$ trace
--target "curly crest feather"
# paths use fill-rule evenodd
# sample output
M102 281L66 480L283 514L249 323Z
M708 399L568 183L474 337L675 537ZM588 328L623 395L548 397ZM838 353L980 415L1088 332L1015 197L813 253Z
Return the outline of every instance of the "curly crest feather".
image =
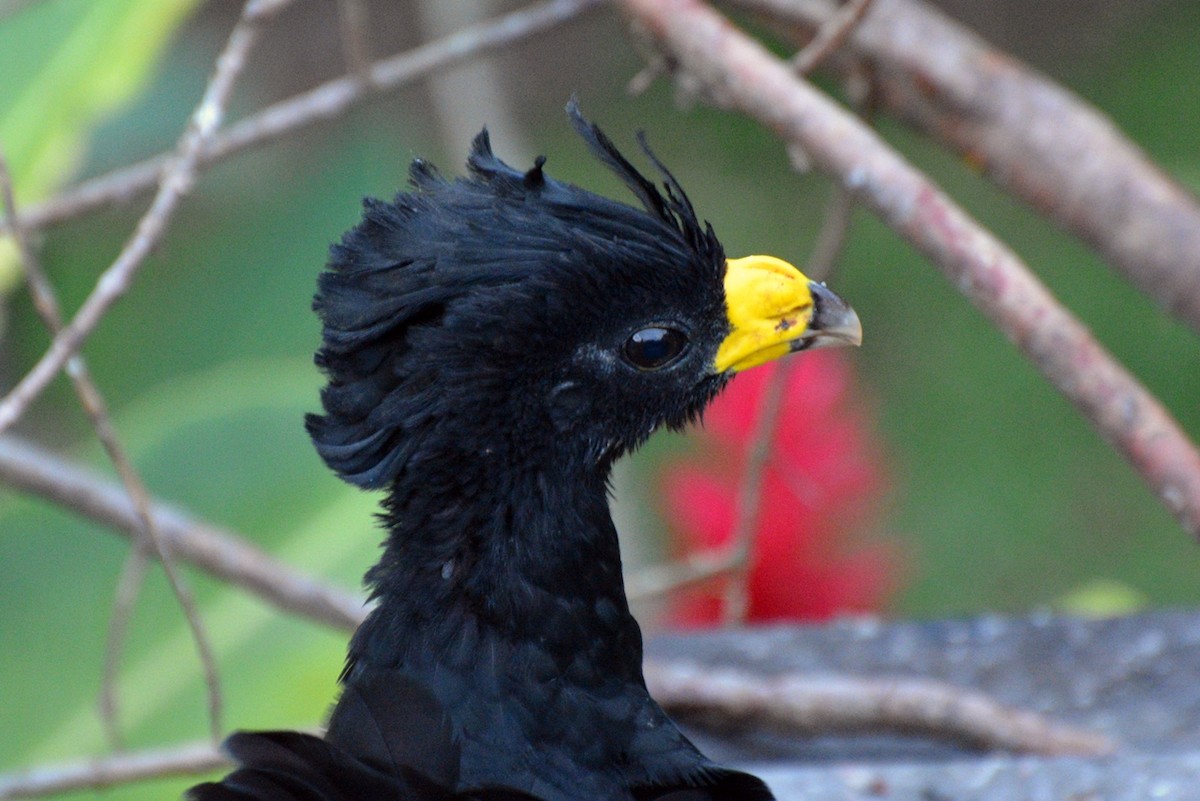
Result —
M422 429L435 424L430 415L434 381L446 388L446 354L423 356L420 349L446 345L433 342L427 332L462 323L464 309L471 308L477 328L484 302L506 312L526 301L538 282L572 277L586 283L581 271L617 273L626 265L699 264L696 282L719 282L725 256L710 227L701 224L680 185L642 142L642 146L664 178L665 194L633 167L598 127L584 120L573 100L567 113L597 159L613 170L639 199L645 212L545 176L541 157L524 173L495 157L486 129L476 136L468 159L468 177L448 181L427 161L416 159L410 167L411 191L399 193L392 203L367 198L362 221L334 245L313 305L324 322L323 343L315 359L330 381L321 394L325 413L309 415L305 423L323 460L345 480L368 489L386 486L420 451Z

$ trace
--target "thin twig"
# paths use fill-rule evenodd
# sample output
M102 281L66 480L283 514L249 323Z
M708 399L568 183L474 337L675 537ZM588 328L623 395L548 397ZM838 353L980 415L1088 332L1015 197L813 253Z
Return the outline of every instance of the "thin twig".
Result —
M732 541L735 546L742 541L742 549L728 547L722 550L693 553L674 561L638 569L626 582L627 597L634 602L646 600L702 585L721 577L741 573L744 580L751 542L761 500L762 473L772 460L770 444L776 428L780 401L771 399L786 385L787 373L781 369L771 376L750 441L747 458L747 469L740 484L738 509ZM834 189L826 208L824 220L805 270L810 279L821 280L827 278L842 250L854 206L851 194L839 186ZM724 616L727 622L744 618L745 590L743 586L741 599L733 598L733 603L742 604L742 616L731 619L729 609L730 595L725 596Z
M738 625L745 621L749 606L748 584L750 573L752 548L762 506L762 491L766 468L770 458L788 378L795 364L794 360L784 360L776 365L768 379L759 403L756 419L746 447L745 462L738 490L735 521L729 544L730 577L725 586L723 594L722 621L725 626Z
M812 684L799 675L774 688L794 714L775 723L805 731L824 725L864 729L889 728L964 739L1019 750L1070 749L1073 736L1035 716L1012 718L1008 712L969 689L916 683L886 683L878 679L851 679L839 685L841 695L831 696L828 679L816 678ZM355 595L306 576L264 554L235 535L192 520L158 503L152 507L156 524L171 543L176 556L291 613L346 630L352 630L365 616L365 608ZM0 476L7 484L48 497L95 520L124 529L132 525L133 512L119 487L89 474L85 469L9 437L0 438ZM727 720L746 715L746 701L720 687L724 679L713 673L714 687L697 686L695 699L689 702L685 694L666 683L673 676L689 676L687 665L660 664L647 666L647 680L671 707L710 708ZM25 787L31 775L84 775L73 787L87 786L97 772L81 764L70 769L46 768L0 779L0 788ZM1104 744L1090 735L1080 734L1074 741L1080 743ZM943 721L952 733L943 735ZM757 676L751 684L762 684Z
M205 168L244 150L280 139L315 123L340 117L351 107L400 88L438 70L505 47L560 25L602 4L605 0L549 0L414 48L402 54L375 62L370 69L370 82L365 85L352 75L339 78L270 106L229 126L204 144L197 167ZM163 154L78 184L43 202L23 209L23 222L27 230L35 230L75 219L100 208L135 199L155 185L171 154ZM0 233L7 231L7 219L0 219Z
M346 63L347 72L356 80L362 83L369 83L371 79L371 64L367 40L368 12L363 0L338 0L338 22L340 31L342 50Z
M923 0L876 0L872 12L828 66L839 74L851 74L866 64L885 111L955 150L968 163L1038 212L1090 245L1141 290L1194 329L1200 332L1200 201L1193 192L1166 173L1108 117L1085 100L990 43ZM799 41L807 40L835 8L831 0L724 0L766 18Z
M626 579L626 591L629 602L638 602L663 597L674 592L704 585L717 578L727 575L735 566L728 550L694 552L678 559L640 568Z
M978 748L1050 755L1104 755L1116 747L1108 737L1086 730L1059 724L1029 712L1005 706L976 691L935 681L886 678L792 676L770 677L684 663L656 661L645 664L645 677L650 691L669 712L715 728L766 724L793 734L890 731L934 737ZM37 767L0 777L0 800L40 797L63 792L104 788L141 780L202 774L230 766L228 758L208 741L191 744Z
M806 266L807 275L813 280L824 281L829 277L843 252L856 203L853 194L844 184L835 183L825 206L823 223ZM872 121L877 111L877 99L869 84L862 82L851 82L849 92L852 105L864 120ZM839 45L861 21L871 1L861 2L855 7L853 1L849 4L857 10L852 23L838 27L842 34ZM799 73L805 75L822 62L809 60L809 69Z
M1106 351L1085 326L1056 300L1014 253L972 219L925 176L908 164L870 129L811 86L795 77L792 69L707 6L693 0L622 0L622 5L713 101L750 115L806 151L819 169L837 177L864 204L920 251L1015 344L1133 466L1186 531L1200 538L1200 454L1163 405Z
M140 267L162 238L179 203L190 190L204 145L210 140L222 121L226 104L238 77L243 70L248 52L258 38L261 23L292 0L248 0L241 17L216 61L215 71L180 140L175 156L161 174L158 191L148 210L139 221L131 238L111 265L102 273L93 290L69 324L63 327L39 362L0 403L0 433L11 426L40 394L94 330L110 308L129 288Z
M720 564L708 564L703 574L698 570L678 574L674 589L728 573L731 577L724 591L723 621L726 626L744 622L748 609L748 585L752 548L762 503L762 486L765 472L771 461L773 439L777 427L788 378L795 365L794 360L783 360L768 378L746 455L746 465L739 488L737 514L731 539L732 546ZM854 204L851 194L839 186L833 189L813 253L806 265L806 274L813 280L825 280L842 252Z
M215 742L221 731L221 698L215 662L207 633L201 621L188 585L176 572L149 511L149 492L126 452L112 423L106 403L81 354L75 354L67 363L67 373L96 435L117 472L136 515L137 533L133 550L121 574L109 628L100 697L100 717L110 743L115 749L122 746L117 710L116 682L121 652L132 609L144 578L148 551L156 551L163 562L171 590L191 629L210 692L209 704L211 732ZM62 330L64 322L60 304L51 282L24 231L17 212L10 172L4 154L0 151L0 195L5 213L12 222L12 235L20 255L27 284L36 309L53 336Z
M744 621L747 609L745 583L747 579L754 532L762 502L761 493L764 470L772 461L771 443L777 424L788 373L792 366L790 361L781 364L768 381L747 450L747 467L741 478L736 518L730 545L719 551L701 551L670 562L640 568L626 579L626 593L631 602L643 601L703 585L721 577L732 576L731 583L742 583L733 597L727 588L724 596L723 619L727 625Z
M798 676L767 678L736 671L678 663L647 662L644 676L653 695L671 713L714 727L770 725L792 734L891 731L935 737L977 748L1049 755L1103 755L1113 751L1115 744L1101 734L1053 722L1035 714L1005 706L973 690L928 680ZM202 774L230 766L228 759L210 741L37 767L0 777L0 800L40 797L65 792L109 787L141 780Z
M6 216L26 258L26 270L37 305L55 335L50 348L39 363L0 405L0 431L15 422L64 364L94 428L129 493L144 541L139 538L121 575L107 640L100 704L102 722L114 746L121 745L117 717L116 682L128 621L145 573L147 553L151 549L158 556L171 589L184 614L201 663L207 689L209 729L215 743L222 736L222 697L216 659L187 584L176 570L167 546L159 537L149 510L149 495L118 441L103 400L77 351L114 302L126 292L141 265L163 235L180 200L189 191L201 147L219 127L226 104L249 51L257 38L260 23L287 4L288 0L249 0L225 47L217 59L214 74L179 143L177 158L162 174L157 195L122 252L101 277L93 291L70 324L65 325L52 288L27 245L18 222L6 177Z
M485 122L494 143L502 144L505 152L516 161L531 161L537 154L535 149L527 143L515 110L517 105L496 60L492 58L479 58L467 64L428 76L426 86L432 109L431 121L436 123L442 141L450 151L465 146ZM477 0L472 3L448 3L443 0L419 0L413 4L414 16L427 36L433 37L483 21L503 4L496 0Z
M0 0L0 21L4 21L8 18L26 10L31 6L46 1L44 0Z
M276 577L269 575L265 577L265 583L274 587ZM124 503L128 510L128 501L126 498L119 496L120 501ZM0 781L0 788L6 788L8 785ZM191 539L193 532L188 532L186 535L189 540ZM165 525L160 522L160 526L164 526L165 531ZM4 797L1 794L0 797Z
M865 16L873 0L847 0L847 2L821 24L812 40L803 47L791 60L792 67L800 75L807 75L811 72L844 44Z
M724 626L736 625L745 621L749 606L749 581L753 543L762 503L762 484L771 453L787 380L795 364L788 360L775 368L767 382L746 452L746 463L739 487L736 517L724 565L708 565L706 578L726 574L730 577L724 588L722 614ZM792 60L793 67L801 76L811 71L842 44L862 19L872 0L850 0ZM815 280L823 280L831 270L843 246L853 204L852 197L839 187L835 191L827 210L816 248L807 268L809 277ZM680 582L693 583L702 578L697 572L679 576Z
M853 196L843 185L835 185L826 204L824 222L819 232L806 268L806 273L812 281L826 281L841 255L845 244L855 204Z
M150 541L144 537L141 521L131 543L131 547L118 576L105 639L98 707L100 721L110 748L119 752L126 747L120 724L120 703L118 689L122 658L133 613L148 570L151 551ZM210 740L215 743L220 739L220 701L209 700L209 718ZM197 648L202 660L211 659L211 649L206 638L204 648ZM214 685L206 681L210 692ZM195 610L190 607L188 613L195 614ZM219 679L216 685L219 698ZM209 669L207 664L204 669L207 675ZM214 709L218 712L215 718L212 713Z
M765 676L734 669L673 663L648 662L645 666L646 684L658 702L670 713L717 728L765 726L796 734L891 731L929 736L978 748L1050 755L1104 755L1115 750L1115 742L1099 733L1057 723L1033 712L1006 706L980 692L942 682L922 679L797 675Z
M343 630L353 630L365 615L364 600L359 594L324 583L284 564L229 530L199 520L169 504L151 500L150 515L173 556L203 570L218 579L253 594L286 614L292 614ZM112 528L136 541L139 523L130 501L119 485L102 478L80 464L51 453L38 446L10 435L0 437L0 483L38 496L90 520Z
M0 777L0 799L34 798L74 791L97 790L137 781L207 773L230 765L230 759L211 742L203 741L174 747L150 749L33 768Z

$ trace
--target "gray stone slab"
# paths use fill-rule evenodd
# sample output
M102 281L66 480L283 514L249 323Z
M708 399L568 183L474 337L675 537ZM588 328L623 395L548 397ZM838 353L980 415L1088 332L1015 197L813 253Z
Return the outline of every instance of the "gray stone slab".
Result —
M798 766L767 766L755 771L769 784L782 801L1195 801L1200 797L1200 755L1190 754L1160 757L1134 754L1117 756L1103 760L1018 758L991 756L939 764L833 764L818 768Z
M1039 757L979 753L923 739L893 735L785 737L767 732L693 733L700 744L716 758L751 768L767 779L783 801L1001 801L1200 801L1200 611L1159 611L1119 618L1092 620L1044 615L1021 618L987 617L952 621L887 623L870 619L851 619L818 626L794 626L659 637L648 643L648 655L718 666L732 666L766 675L797 673L930 678L986 692L998 701L1043 713L1055 719L1105 733L1122 744L1115 754L1101 758Z

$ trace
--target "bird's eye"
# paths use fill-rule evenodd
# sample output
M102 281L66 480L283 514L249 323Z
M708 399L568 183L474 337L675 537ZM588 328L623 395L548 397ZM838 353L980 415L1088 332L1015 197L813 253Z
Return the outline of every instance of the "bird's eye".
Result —
M636 367L643 370L655 370L663 367L674 361L684 350L688 343L688 337L682 332L674 329L659 327L649 327L635 332L626 342L624 348L625 357Z

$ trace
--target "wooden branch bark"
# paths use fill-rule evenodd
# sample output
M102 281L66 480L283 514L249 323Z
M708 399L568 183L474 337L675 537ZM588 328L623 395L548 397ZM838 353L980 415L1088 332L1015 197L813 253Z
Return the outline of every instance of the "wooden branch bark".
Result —
M214 741L219 740L220 702L219 681L207 633L197 612L189 585L176 571L149 512L150 494L141 476L132 463L110 417L107 402L96 383L82 354L76 354L65 364L65 371L75 387L77 398L121 480L137 521L134 546L122 576L130 580L120 582L109 631L109 649L101 695L102 720L111 743L118 747L123 742L117 724L115 675L127 622L143 578L147 551L154 550L159 554L171 588L192 632L210 691L210 723ZM0 152L0 193L34 305L51 335L57 335L63 328L64 320L58 296L36 253L26 237L18 215L7 161Z
M1099 755L1113 752L1116 744L1101 734L1052 722L1034 713L1001 704L979 692L932 680L886 677L858 677L799 675L764 676L730 668L700 667L683 663L647 663L645 669L647 685L658 702L670 713L718 728L770 727L796 734L893 731L904 734L921 734L975 748L1055 755Z
M929 689L918 683L887 684L883 679L845 678L835 689L861 701L845 705L830 700L830 679L794 676L776 686L790 711L772 725L803 732L828 727L834 730L899 729L991 747L1053 753L1069 750L1105 747L1102 737L1059 726L1041 716L1023 714L1014 730L1013 711L993 702L977 702L978 693L962 688ZM174 556L276 606L282 611L351 632L364 618L368 608L358 595L296 570L265 553L234 533L195 519L160 501L153 501L150 512ZM0 437L0 482L46 498L87 517L130 534L139 529L135 511L119 485L97 477L82 467L10 436ZM199 773L211 769L208 762L192 763L176 749L129 755L130 763L141 767L124 774L102 759L0 775L0 798L40 795L70 787L90 787L173 773ZM711 684L684 665L660 662L648 667L647 680L664 694L666 705L694 712L698 710L724 721L747 719L745 693L732 687L721 673L714 674ZM742 673L740 682L757 684L762 680ZM936 717L942 715L946 728L940 729Z
M357 73L337 78L265 108L223 128L202 146L198 167L206 168L248 149L272 143L316 123L339 118L355 106L401 88L421 78L479 56L495 52L558 26L601 4L601 0L547 0L372 63L364 76ZM43 202L22 209L22 224L30 231L60 224L112 205L129 202L153 189L172 154L165 153L84 181ZM0 217L0 234L9 231L6 217Z
M922 0L878 0L840 54L822 65L846 76L863 64L868 65L880 108L954 149L996 183L1091 246L1141 290L1195 330L1200 332L1200 200L1159 168L1100 111L1035 70L1000 51ZM789 30L798 43L807 41L838 5L830 0L728 0L728 4L759 13Z
M622 0L622 5L638 25L712 102L751 116L808 154L816 167L838 179L863 204L921 252L1015 344L1133 466L1185 529L1200 538L1200 454L1164 406L1106 351L1081 322L1065 309L1012 251L972 219L939 188L909 164L859 120L792 73L791 68L706 5L695 0Z
M220 126L232 91L245 66L248 54L258 39L264 23L293 0L248 0L241 16L218 57L203 96L190 115L188 123L176 146L175 152L158 177L155 197L117 257L101 274L94 287L75 315L55 336L50 346L37 363L0 402L0 432L6 430L21 417L27 407L38 397L104 318L109 310L125 293L150 254L161 240L182 200L192 188L203 151Z
M353 630L365 615L364 600L356 593L330 585L286 565L229 530L198 520L184 511L154 499L148 511L174 558L187 562L236 587L246 590L283 611L345 630ZM111 527L134 540L141 529L136 511L119 485L104 479L80 465L13 436L0 437L0 483L44 498L79 515Z
M149 513L175 555L277 604L282 610L309 617L347 630L362 620L364 609L359 597L293 571L225 530L192 519L155 501ZM170 197L160 219L163 228L190 178L204 165L241 147L279 137L317 119L335 116L380 87L379 81L406 80L435 64L444 64L480 46L494 47L529 33L530 29L494 27L476 32L492 39L462 37L456 40L459 50L433 47L404 62L404 79L383 71L382 63L375 66L367 81L360 75L315 93L276 108L219 134L217 130L221 102L209 105L206 116L197 111L197 140L185 144L185 158L176 163L173 180L162 182ZM917 219L912 225L924 223L929 216L941 220L943 228L926 247L928 252L950 254L942 257L964 262L946 270L959 279L977 301L1010 326L1006 330L1020 343L1022 331L1035 338L1031 322L1005 306L1030 297L1031 289L1005 273L1000 264L1010 257L999 245L992 247L972 233L967 221L931 188L914 196L903 194L913 186L892 187L870 170L889 166L885 160L862 166L860 172L844 171L845 183L859 197L876 197L875 210L887 209L890 202L911 202L915 210L890 213L900 229L907 213ZM53 457L32 451L9 438L0 438L0 474L10 483L45 496L133 535L140 529L136 511L121 490ZM120 755L0 779L0 797L104 786L147 777L211 769L224 761L208 744L189 747ZM897 692L894 686L886 696L873 695L869 686L850 679L841 687L843 699L876 699L863 707L838 700L819 714L818 724L850 713L858 723L879 722L880 714L895 714L900 722L925 719L950 709L961 709L964 699L952 687L945 695ZM674 695L678 703L709 706L732 719L742 719L748 708L742 700L719 695L720 685L726 677L718 676L716 683L705 682L695 688L701 700ZM795 98L792 106L783 103L775 124L814 155L822 166L842 164L840 155L818 151L797 131L806 125L786 116L796 113ZM141 178L108 184L107 201L88 200L93 205L137 193L151 186L164 167L161 163L140 172ZM596 0L575 0L536 7L538 25L548 25L593 4ZM789 708L804 702L805 693L815 689L796 679L786 688ZM266 14L287 0L253 0L246 14ZM990 719L986 711L971 726L1007 725L1004 711ZM779 723L790 726L814 725L812 718L800 713ZM64 203L53 213L68 216L80 214L83 206ZM1088 356L1087 342L1071 342L1073 357ZM666 5L689 14L704 8L693 3ZM900 697L917 705L900 711L887 705ZM774 700L766 698L761 713L772 720ZM143 255L128 256L130 277ZM158 234L145 238L139 248L147 251ZM114 301L121 286L108 287ZM1034 725L1032 738L1045 737ZM1010 280L1016 282L1017 289L1001 285ZM984 247L983 257L972 248ZM719 82L708 85L710 90L721 86ZM1087 387L1079 393L1089 399ZM676 22L687 25L686 15ZM1006 737L1001 730L993 739ZM815 691L828 693L819 684ZM929 728L937 730L936 719Z
M126 752L104 757L51 765L43 765L0 777L0 799L33 798L80 790L97 790L143 780L205 773L230 765L230 760L210 740L181 746Z

